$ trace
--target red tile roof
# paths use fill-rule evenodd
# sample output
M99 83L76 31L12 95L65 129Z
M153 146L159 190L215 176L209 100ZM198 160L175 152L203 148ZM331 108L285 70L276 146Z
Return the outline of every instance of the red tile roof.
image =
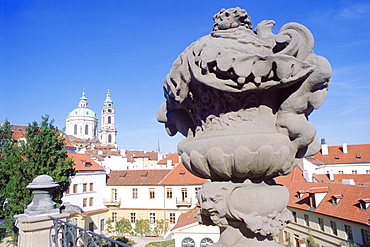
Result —
M166 169L144 170L130 170L118 171L112 170L108 176L107 185L110 186L140 185L201 185L207 181L207 180L197 177L191 174L181 163L172 169Z
M150 160L158 160L158 152L152 152L140 151L126 150L126 155L128 163L129 162L134 162L135 160L135 158L148 158Z
M105 171L103 170L105 169L100 166L87 155L86 154L72 153L67 153L67 156L71 158L73 158L72 159L74 163L74 169L77 171Z
M322 155L322 152L317 153L314 157L316 159L320 161L325 164L332 164L355 163L365 163L370 162L370 144L357 144L355 145L347 145L348 153L343 153L343 149L342 146L329 146L328 149L328 155Z
M179 228L183 227L190 224L197 223L197 220L195 219L195 215L200 209L199 207L195 207L187 212L180 215L176 224L172 227L171 231L172 231Z
M171 160L173 165L176 164L178 164L180 161L180 157L178 153L172 153L168 155L164 158L158 162L158 164L162 164L166 165L168 160Z
M120 171L116 171L112 170L108 176L107 182L107 186L114 186L137 185L158 185L162 180L170 171L171 170L165 169L158 169L156 170L134 170Z
M191 173L186 169L182 163L179 163L176 167L171 170L165 178L161 181L161 185L201 185L208 181L207 180L202 178L197 177Z
M348 180L349 179L353 179L356 185L363 185L370 186L370 174L333 174L334 178L334 181L330 181L328 174L316 174L312 176L317 182L322 183L331 183L342 184L342 183L344 179Z
M15 140L19 140L20 138L25 137L26 131L13 131L13 137Z
M311 182L299 181L294 179L294 173L301 173L300 168L296 167L292 173L286 176L274 178L276 182L285 186L289 189L290 197L288 207L306 210L310 209L310 202L309 193L305 193L300 199L296 197L298 191L309 191L316 187L328 187L328 191L321 203L315 208L313 212L325 215L355 222L366 225L369 225L370 215L370 208L366 210L361 210L359 207L360 200L364 198L369 198L370 194L370 187L362 186L345 185L341 184L320 183L320 184ZM343 195L343 197L337 205L332 204L332 197L336 195Z

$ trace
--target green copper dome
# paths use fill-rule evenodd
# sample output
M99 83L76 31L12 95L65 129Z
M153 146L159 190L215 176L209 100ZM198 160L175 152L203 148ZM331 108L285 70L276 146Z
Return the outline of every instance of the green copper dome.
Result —
M97 116L95 112L88 108L88 104L87 99L85 96L85 93L83 92L78 105L78 108L75 109L69 113L68 117L92 117L97 119Z

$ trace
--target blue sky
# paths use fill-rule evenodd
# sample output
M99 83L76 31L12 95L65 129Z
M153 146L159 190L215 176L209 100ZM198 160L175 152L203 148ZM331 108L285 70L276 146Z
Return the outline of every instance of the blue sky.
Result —
M370 1L331 0L247 1L194 0L184 1L140 1L113 0L101 1L88 0L70 1L23 1L0 0L0 118L7 118L13 124L26 125L34 120L40 121L42 115L47 114L54 120L56 126L63 128L69 112L76 108L84 87L90 108L99 115L106 93L110 89L116 112L116 127L118 131L118 146L125 149L142 149L148 151L156 149L159 140L162 152L175 152L178 141L184 138L179 134L173 138L166 135L163 125L156 122L156 111L163 100L162 83L174 60L186 47L199 38L210 33L213 24L212 16L222 8L239 7L247 10L255 27L261 20L275 20L274 33L278 33L279 28L289 22L298 22L309 28L315 37L314 52L327 58L333 67L333 74L327 98L322 106L311 114L309 119L316 126L318 138L326 138L328 145L340 145L343 141L352 144L369 143L370 135Z

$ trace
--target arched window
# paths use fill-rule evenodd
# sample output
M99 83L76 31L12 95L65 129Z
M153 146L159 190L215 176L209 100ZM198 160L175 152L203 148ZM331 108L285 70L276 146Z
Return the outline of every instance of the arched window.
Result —
M74 128L74 135L77 135L77 125L75 123Z
M108 116L108 124L111 124L111 116Z
M88 125L85 125L85 134L88 135Z
M108 136L108 143L112 142L112 138L110 133Z
M185 238L182 240L181 247L195 247L195 243L193 239L188 237L186 238Z
M213 244L213 240L209 238L203 238L200 243L200 247L205 247L209 245Z

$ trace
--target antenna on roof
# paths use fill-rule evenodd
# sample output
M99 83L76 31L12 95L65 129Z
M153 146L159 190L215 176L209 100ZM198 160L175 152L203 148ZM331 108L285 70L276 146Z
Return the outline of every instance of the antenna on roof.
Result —
M160 153L160 144L158 134L157 137L157 152Z

